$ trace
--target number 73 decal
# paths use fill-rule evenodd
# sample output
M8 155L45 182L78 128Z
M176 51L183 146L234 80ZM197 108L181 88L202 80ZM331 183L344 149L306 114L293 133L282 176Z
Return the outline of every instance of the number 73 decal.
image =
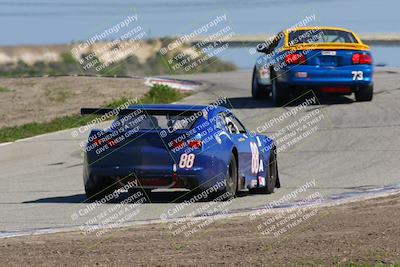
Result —
M351 72L353 76L353 80L363 80L363 71L353 71Z

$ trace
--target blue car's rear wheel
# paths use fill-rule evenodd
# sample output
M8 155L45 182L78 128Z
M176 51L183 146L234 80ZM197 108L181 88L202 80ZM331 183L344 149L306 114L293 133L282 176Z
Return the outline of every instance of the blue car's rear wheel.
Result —
M373 86L371 85L367 85L369 86L360 86L356 92L355 93L355 97L356 101L361 101L359 102L366 101L371 101L373 97Z
M101 182L103 183L97 184L93 187L86 187L85 185L85 192L88 199L92 201L96 200L100 200L104 198L108 195L113 193L115 190L116 189L114 183L106 181Z
M225 192L228 193L228 199L231 198L235 197L237 191L238 181L238 175L236 159L234 155L235 154L232 154L228 168L228 172L226 176L226 181Z

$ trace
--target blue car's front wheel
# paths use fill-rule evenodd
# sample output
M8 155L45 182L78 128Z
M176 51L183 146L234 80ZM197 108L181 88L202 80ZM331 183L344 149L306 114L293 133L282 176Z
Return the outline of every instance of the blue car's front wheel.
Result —
M270 92L267 90L266 86L261 85L258 80L256 67L255 66L253 70L252 81L252 85L251 89L252 97L257 99L261 98L265 98L269 97Z
M271 77L272 91L272 99L276 107L277 106L281 106L285 104L289 99L289 92L287 87L282 85L277 79L277 77L276 75L272 75Z
M266 176L265 186L260 188L252 189L251 188L250 193L270 194L273 193L276 187L280 188L280 184L278 176L278 167L276 155L274 151L271 151L270 158L269 156L268 168L266 169L265 178Z
M266 181L266 185L263 191L268 194L273 193L275 188L277 187L278 168L276 156L275 152L271 152L271 153L268 166L268 171Z

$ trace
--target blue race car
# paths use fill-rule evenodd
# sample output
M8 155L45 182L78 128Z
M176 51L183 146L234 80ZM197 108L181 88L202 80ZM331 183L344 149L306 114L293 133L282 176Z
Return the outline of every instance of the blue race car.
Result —
M150 191L154 189L179 188L204 191L212 187L217 188L218 193L227 192L233 197L240 191L257 191L263 193L272 193L276 187L280 187L275 143L266 136L250 133L229 109L218 106L160 105L134 105L118 111L116 118L112 123L110 127L104 130L96 129L91 130L85 149L83 178L85 190L88 198L98 199L129 183L133 189ZM115 114L113 109L81 108L81 114L95 114L100 115Z
M258 45L256 50L265 54L257 59L253 72L251 93L254 98L259 98L272 96L275 105L280 106L290 101L290 96L299 95L310 89L317 93L328 93L348 95L354 93L356 101L371 101L373 96L373 75L372 58L368 46L362 43L355 33L345 29L329 27L305 27L286 30L276 34L274 38Z

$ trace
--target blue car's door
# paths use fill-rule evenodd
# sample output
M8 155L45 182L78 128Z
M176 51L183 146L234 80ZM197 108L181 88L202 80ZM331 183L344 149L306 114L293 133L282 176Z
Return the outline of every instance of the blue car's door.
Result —
M232 113L228 112L225 115L225 120L226 126L231 136L232 141L238 150L239 164L239 177L242 178L244 177L247 181L258 178L257 177L259 166L260 159L259 155L260 155L258 146L256 138L249 134L244 127Z

